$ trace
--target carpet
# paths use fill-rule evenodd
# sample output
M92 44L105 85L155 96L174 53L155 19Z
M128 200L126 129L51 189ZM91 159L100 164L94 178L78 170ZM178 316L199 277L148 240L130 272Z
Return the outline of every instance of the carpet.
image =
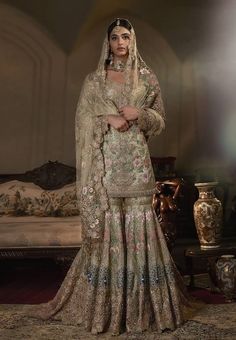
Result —
M0 318L1 322L0 331L0 339L5 340L61 340L77 340L81 339L85 340L100 339L105 340L117 338L117 339L154 340L160 339L173 340L196 339L194 340L211 339L228 339L232 340L236 339L236 302L231 304L211 305L206 305L203 309L199 310L191 320L187 321L184 325L173 332L166 332L159 334L155 332L138 334L127 334L125 333L115 337L108 333L95 336L87 333L81 328L77 326L62 325L61 323L54 321L41 321L27 318L27 319L20 317L20 305L4 305L0 306Z

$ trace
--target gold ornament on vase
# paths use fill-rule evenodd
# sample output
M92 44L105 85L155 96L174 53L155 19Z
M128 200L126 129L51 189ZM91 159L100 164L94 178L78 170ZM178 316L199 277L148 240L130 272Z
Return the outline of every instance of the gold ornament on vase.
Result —
M234 256L235 255L223 255L217 260L216 265L216 269L217 283L221 291L224 295L226 300L226 302L232 302L236 295L236 260Z
M199 192L199 196L198 200L194 204L194 219L197 232L200 243L201 249L212 249L220 247L221 240L222 222L223 212L221 202L215 197L214 190L218 183L216 182L209 182L207 183L196 183L195 185Z

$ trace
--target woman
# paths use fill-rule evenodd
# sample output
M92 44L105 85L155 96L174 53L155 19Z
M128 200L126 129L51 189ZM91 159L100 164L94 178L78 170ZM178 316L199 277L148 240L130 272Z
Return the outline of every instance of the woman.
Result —
M97 70L86 78L81 92L76 115L77 188L79 205L81 209L84 242L55 298L48 303L33 308L32 315L46 319L51 318L61 320L66 323L81 324L94 334L107 331L118 334L123 331L138 332L154 329L160 332L166 329L174 329L183 323L183 307L188 303L183 286L169 253L152 205L152 197L155 192L155 182L147 145L148 136L159 134L164 127L164 112L159 85L155 76L141 58L137 50L134 30L127 19L116 19L108 28Z

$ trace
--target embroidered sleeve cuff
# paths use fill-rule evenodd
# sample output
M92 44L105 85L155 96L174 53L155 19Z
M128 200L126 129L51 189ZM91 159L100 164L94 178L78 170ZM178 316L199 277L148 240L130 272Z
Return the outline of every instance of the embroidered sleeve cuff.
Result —
M141 130L145 132L145 135L150 136L159 134L163 129L164 129L165 125L163 117L154 110L149 108L147 109L141 109L139 113L138 122L138 124Z
M138 126L139 124L140 129L145 131L147 127L147 122L145 109L140 109L139 112L138 120L137 120L138 122Z
M95 122L96 129L100 129L103 135L106 134L109 129L109 125L107 119L107 117L105 116L98 116L100 117L96 117Z

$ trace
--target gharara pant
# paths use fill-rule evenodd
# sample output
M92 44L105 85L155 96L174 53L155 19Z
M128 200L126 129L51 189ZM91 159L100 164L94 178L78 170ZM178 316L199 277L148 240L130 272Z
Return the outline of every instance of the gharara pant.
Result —
M168 251L164 237L152 205L152 195L147 197L125 198L110 198L110 207L105 216L105 226L103 242L82 247L73 262L62 285L54 299L48 303L40 305L37 314L44 318L50 318L59 319L66 323L84 325L87 330L95 334L101 332L108 331L117 334L123 331L134 332L140 332L146 330L156 330L160 332L166 329L174 329L183 322L183 309L187 300L182 282Z

